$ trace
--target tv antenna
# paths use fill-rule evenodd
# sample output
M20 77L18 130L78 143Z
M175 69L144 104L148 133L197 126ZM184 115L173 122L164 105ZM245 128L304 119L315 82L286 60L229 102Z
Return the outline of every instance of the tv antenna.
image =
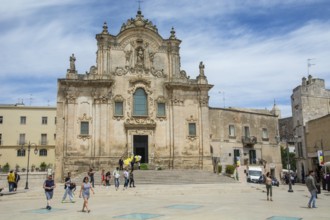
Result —
M307 60L307 64L308 76L310 73L310 67L314 65L316 64L312 64L311 61L312 60L316 59L314 58L308 58Z
M225 109L225 91L219 91L219 94L222 94L222 98L224 107Z

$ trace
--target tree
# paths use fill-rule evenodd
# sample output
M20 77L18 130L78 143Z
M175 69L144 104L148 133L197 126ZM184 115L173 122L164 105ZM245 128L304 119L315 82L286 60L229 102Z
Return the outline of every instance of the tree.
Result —
M283 146L281 146L281 154L282 166L284 169L288 169L288 148ZM295 171L296 169L296 162L295 153L290 153L289 151L289 158L290 166L290 170L291 170Z

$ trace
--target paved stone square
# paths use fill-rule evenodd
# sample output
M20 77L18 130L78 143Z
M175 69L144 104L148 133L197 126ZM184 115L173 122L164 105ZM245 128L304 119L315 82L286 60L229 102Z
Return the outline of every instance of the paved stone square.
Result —
M329 203L330 201L330 193L323 191L318 197L316 202L317 208L313 209L306 208L309 197L309 193L304 185L293 185L294 193L287 193L288 186L273 187L273 202L266 200L265 185L241 183L223 183L217 184L165 185L139 185L135 188L129 188L124 191L121 186L120 190L116 191L112 185L109 189L96 185L95 194L91 196L89 205L91 210L90 214L81 212L83 199L78 198L79 187L76 192L76 203L60 203L64 192L63 184L58 184L54 195L51 212L45 209L46 204L44 192L41 186L32 185L28 191L20 190L17 194L0 196L0 219L103 219L149 219L156 220L179 219L185 219L189 220L196 219L210 220L217 219L261 219L280 220L287 219L291 220L298 219L330 219Z

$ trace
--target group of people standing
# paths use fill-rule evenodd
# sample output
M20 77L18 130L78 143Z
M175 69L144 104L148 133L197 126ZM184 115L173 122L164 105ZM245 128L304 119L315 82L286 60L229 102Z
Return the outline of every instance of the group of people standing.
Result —
M124 186L123 190L127 189L129 184L129 187L135 187L134 175L133 173L134 169L131 169L129 173L128 168L127 168L123 170L123 174ZM120 181L120 174L119 167L117 167L113 172L114 181L115 185L115 189L117 190L119 189Z
M88 201L90 197L91 192L95 194L94 188L95 184L95 171L91 168L83 179L83 182L81 186L79 194L79 198L83 198L83 203L82 212L86 212L88 213L91 211L88 206ZM116 167L111 176L110 171L106 172L106 174L104 168L101 172L101 185L109 188L112 175L113 177L116 191L119 189L121 173L120 172L120 168ZM65 178L64 183L64 194L62 198L62 202L63 204L68 196L70 201L72 203L75 203L74 196L74 192L76 189L76 184L72 181L70 171ZM46 180L44 181L43 188L44 188L47 201L46 209L51 210L51 201L53 197L53 193L56 186L52 175L48 175ZM135 187L133 169L129 172L127 168L122 171L124 181L124 185L123 190L127 189L129 184L130 187Z
M17 190L19 179L20 181L20 175L16 172L18 171L11 170L8 175L7 178L9 188L9 192L13 192Z

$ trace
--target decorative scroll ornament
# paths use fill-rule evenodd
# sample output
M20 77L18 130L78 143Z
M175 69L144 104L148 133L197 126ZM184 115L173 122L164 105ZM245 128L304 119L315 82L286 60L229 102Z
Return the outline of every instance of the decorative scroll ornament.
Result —
M84 113L82 117L78 117L77 123L80 123L82 121L88 121L92 122L92 117L88 117L86 113Z
M153 67L149 68L151 69L144 68L140 66L134 67L124 66L126 67L116 67L114 73L113 71L113 75L120 76L122 76L128 74L135 75L139 74L144 75L148 75L150 74L158 78L166 78L167 76L164 72L164 70L158 70ZM184 77L188 79L190 77Z
M156 125L155 121L153 119L147 118L128 118L127 120L126 118L126 122L127 124L136 125Z
M66 89L65 92L65 96L67 100L67 103L72 104L74 104L76 99L79 94L78 90L76 88L72 90Z
M139 27L143 27L151 30L157 33L158 33L158 30L155 24L154 26L153 23L147 19L144 19L144 16L143 16L141 11L139 10L137 13L136 18L134 19L132 18L128 20L127 21L126 23L122 24L121 30L120 30L121 32L127 29Z

